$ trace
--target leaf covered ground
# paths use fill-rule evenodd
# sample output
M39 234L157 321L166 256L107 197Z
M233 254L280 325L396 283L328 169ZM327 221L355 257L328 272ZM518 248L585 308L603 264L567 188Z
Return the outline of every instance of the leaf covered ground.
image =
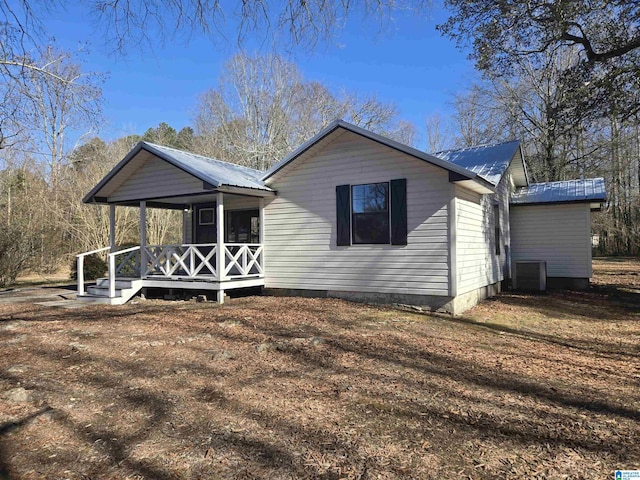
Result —
M469 479L594 479L613 478L614 469L640 469L640 263L636 260L594 260L596 286L588 293L560 292L545 295L503 294L455 318L387 307L369 306L336 300L251 297L234 299L221 307L213 303L142 301L120 307L95 306L71 310L39 306L32 302L0 302L0 478L141 479L253 478L396 479L464 478Z

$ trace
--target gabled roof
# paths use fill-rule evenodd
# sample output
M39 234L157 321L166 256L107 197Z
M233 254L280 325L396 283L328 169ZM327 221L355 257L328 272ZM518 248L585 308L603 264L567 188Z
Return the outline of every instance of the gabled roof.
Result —
M498 184L517 153L520 153L520 141L511 141L507 142L489 145L484 145L438 152L432 155L467 169L477 174L488 181L493 185L498 185ZM522 161L522 173L525 178L518 183L527 184L526 173L526 167Z
M529 186L517 188L511 199L511 204L518 205L544 204L557 203L601 203L606 201L605 183L603 178L595 178L591 179L583 179L530 184Z
M442 168L450 172L451 181L462 184L481 193L494 193L494 185L476 173L468 169L437 157L418 150L339 119L334 121L309 140L303 144L282 160L273 166L262 176L261 180L266 181L324 139L338 130L342 129L348 131L419 159L431 164Z
M143 150L148 152L200 180L206 183L212 188L227 186L271 191L260 178L264 172L243 166L229 163L190 153L172 148L141 141L130 151L124 159L120 162L82 199L86 203L93 201L102 188L111 180L135 157Z

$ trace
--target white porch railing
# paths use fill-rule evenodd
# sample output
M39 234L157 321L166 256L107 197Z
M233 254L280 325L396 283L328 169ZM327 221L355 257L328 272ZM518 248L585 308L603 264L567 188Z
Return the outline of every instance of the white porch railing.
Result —
M85 293L84 282L84 258L89 255L102 252L110 249L110 247L102 247L104 248L97 249L87 252L81 253L76 255L77 259L77 291L79 295L83 295Z
M248 244L230 243L225 245L225 275L229 278L234 278L254 276L260 276L264 274L263 265L263 245L259 244Z
M226 279L257 278L264 276L264 248L262 244L252 244L234 243L224 244L224 267L220 276L217 267L217 256L220 249L216 243L206 244L159 245L151 245L143 248L136 246L108 253L109 298L115 298L117 278L127 277L132 278L163 278L218 281ZM110 246L77 255L77 268L78 294L82 296L85 292L84 271L84 258L88 255L109 250Z
M119 276L135 277L139 275L140 269L140 257L139 259L140 246L135 246L129 248L109 253L108 260L109 295L109 298L115 298L116 284L116 278ZM122 255L127 255L119 262L116 266L116 257Z
M201 277L217 280L216 257L218 249L217 244L184 244L182 245L152 245L145 248L145 261L144 277L154 275L169 277L196 278Z

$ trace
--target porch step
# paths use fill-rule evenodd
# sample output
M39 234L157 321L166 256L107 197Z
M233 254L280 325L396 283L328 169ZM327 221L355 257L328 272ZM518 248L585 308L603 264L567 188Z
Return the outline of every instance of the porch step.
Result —
M109 288L108 279L103 278L97 280L95 286L88 286L85 294L76 296L78 300L86 302L116 305L121 305L125 303L135 295L142 287L142 280L138 279L118 279L116 282L115 297L109 298Z
M109 286L88 286L87 289L87 293L94 296L101 297L109 297ZM116 288L115 293L116 297L122 296L123 288Z
M117 278L115 284L116 289L132 288L132 282L140 279L130 278ZM96 280L96 287L107 287L108 289L109 283L109 278L100 278Z

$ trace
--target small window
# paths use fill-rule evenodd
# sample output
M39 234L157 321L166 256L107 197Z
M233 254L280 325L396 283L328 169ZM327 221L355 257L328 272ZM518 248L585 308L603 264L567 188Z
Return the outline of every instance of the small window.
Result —
M215 222L215 215L214 208L200 208L199 211L199 225L213 225Z
M501 243L500 217L500 209L499 204L494 204L494 232L495 252L496 256L501 254L500 242Z
M390 244L389 195L389 182L378 183L352 186L352 242L355 244Z

